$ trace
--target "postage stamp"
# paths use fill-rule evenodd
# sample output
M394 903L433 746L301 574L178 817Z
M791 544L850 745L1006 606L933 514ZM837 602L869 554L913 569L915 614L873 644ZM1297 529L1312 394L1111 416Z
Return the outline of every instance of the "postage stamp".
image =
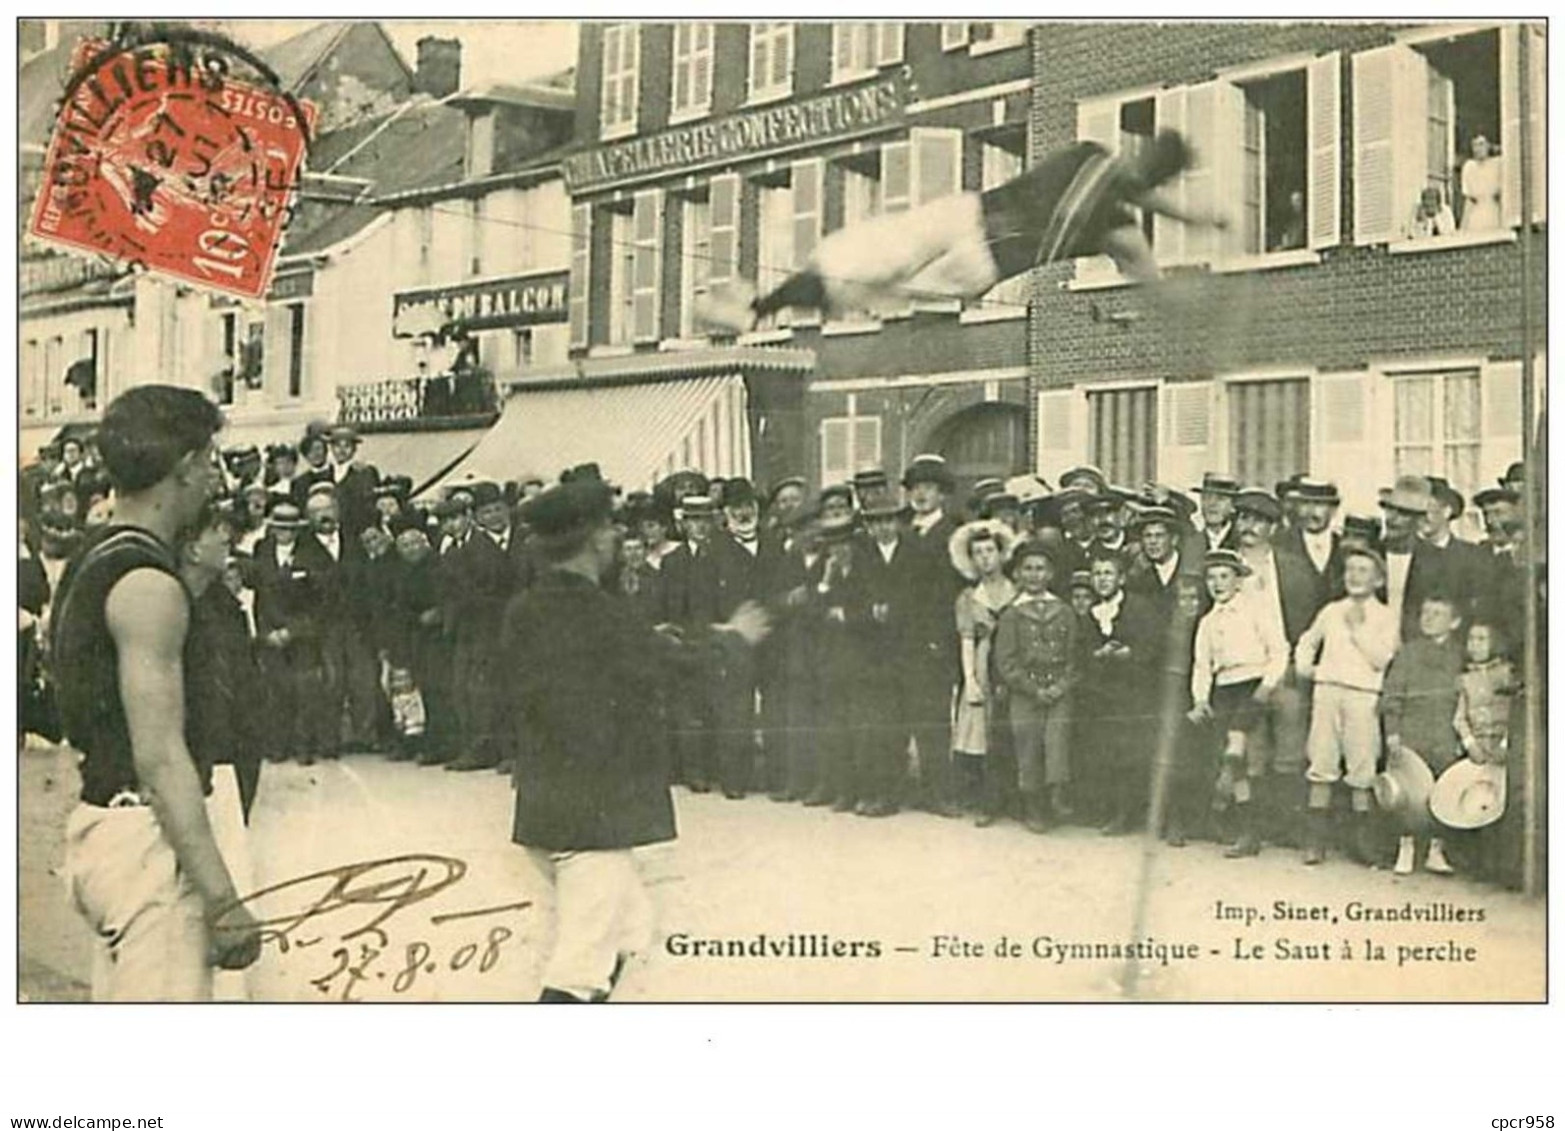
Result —
M29 231L36 239L103 256L199 287L251 298L263 297L269 285L295 184L314 126L316 107L235 76L221 50L183 43L145 42L132 46L96 39L80 41L72 58L72 75L46 157L44 188L38 195Z

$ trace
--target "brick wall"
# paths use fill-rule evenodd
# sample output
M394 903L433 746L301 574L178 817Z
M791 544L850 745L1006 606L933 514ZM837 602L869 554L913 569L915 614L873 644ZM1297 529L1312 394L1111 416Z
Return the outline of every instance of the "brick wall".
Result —
M1189 378L1270 366L1352 369L1389 358L1451 353L1506 359L1520 356L1521 255L1515 243L1393 255L1383 247L1352 247L1352 96L1349 54L1387 43L1395 30L1387 25L1126 25L1111 26L1058 25L1033 38L1034 86L1028 150L1035 157L1075 139L1077 101L1155 85L1179 85L1212 77L1218 68L1302 53L1344 51L1341 143L1343 243L1322 253L1321 264L1207 277L1203 311L1194 319L1177 323L1135 289L1064 291L1073 269L1063 264L1035 273L1029 350L1034 379L1043 386L1097 378ZM1541 311L1546 270L1540 245L1531 284ZM1104 316L1132 311L1136 320L1118 325Z

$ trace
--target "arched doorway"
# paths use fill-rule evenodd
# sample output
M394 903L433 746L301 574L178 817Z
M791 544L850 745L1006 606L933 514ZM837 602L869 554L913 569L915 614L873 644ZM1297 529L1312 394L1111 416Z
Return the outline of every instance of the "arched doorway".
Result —
M974 483L985 478L1008 478L1026 471L1026 413L1024 407L1015 404L991 402L965 409L941 426L935 437L934 449L944 456L957 482L957 500L965 502Z

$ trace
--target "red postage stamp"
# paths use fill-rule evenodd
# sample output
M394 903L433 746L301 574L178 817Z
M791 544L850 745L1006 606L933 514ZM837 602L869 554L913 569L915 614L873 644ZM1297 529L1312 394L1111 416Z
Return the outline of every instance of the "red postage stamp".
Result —
M186 51L178 45L146 44L118 51L101 39L80 42L73 57L72 80L56 124L30 226L30 235L71 249L104 255L195 286L258 299L268 290L296 181L315 119L315 107L230 76L219 55Z

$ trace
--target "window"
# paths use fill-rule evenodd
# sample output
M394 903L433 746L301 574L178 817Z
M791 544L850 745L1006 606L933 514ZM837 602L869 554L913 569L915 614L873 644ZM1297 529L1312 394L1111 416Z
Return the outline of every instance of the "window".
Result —
M1545 45L1541 29L1513 24L1486 30L1447 34L1420 33L1418 39L1364 52L1353 56L1354 105L1355 239L1360 244L1389 243L1448 235L1505 232L1521 221L1520 145L1525 135L1531 148L1533 220L1544 219L1546 148L1542 99ZM1528 122L1521 122L1519 77L1522 36L1527 35L1528 79L1533 101Z
M288 396L294 398L302 397L303 391L305 332L305 306L302 302L288 305L289 318Z
M237 312L224 312L221 317L222 353L223 362L218 377L217 399L220 405L231 405L234 400L235 387L240 365L239 356L238 321L239 317Z
M880 150L837 162L837 174L841 179L843 204L842 227L848 228L880 214L883 208L882 175L882 155ZM867 308L858 310L841 312L839 320L848 322L873 320L879 312Z
M636 247L633 236L633 217L629 210L611 211L610 276L610 311L608 341L612 345L629 344L633 339L633 283L636 261Z
M674 34L671 116L673 120L683 120L703 115L710 111L712 88L713 53L713 24L706 22L683 22L675 25Z
M602 40L602 80L600 106L600 135L604 138L621 137L635 132L637 119L639 59L639 25L635 23L605 25Z
M1163 129L1177 130L1188 139L1197 163L1161 187L1162 194L1186 213L1225 215L1233 224L1227 233L1158 216L1144 215L1141 227L1161 264L1244 264L1252 257L1317 250L1340 242L1340 55L1330 54L1302 62L1262 63L1216 80L1162 90L1152 95L1089 100L1078 104L1078 136L1132 159ZM1100 257L1078 263L1077 281L1115 281L1111 263Z
M1310 470L1310 383L1306 378L1257 381L1234 381L1227 384L1230 472L1242 482L1270 488L1277 482L1291 475Z
M483 260L484 228L486 217L486 198L479 197L467 202L466 230L467 252L464 265L470 278L483 275Z
M532 327L521 327L512 329L511 354L512 370L517 373L525 373L534 366L534 343Z
M849 23L836 23L832 25L832 82L844 82L872 74L875 70L880 25L873 23L853 22Z
M434 221L434 206L425 206L416 210L416 236L418 244L418 274L420 283L426 285L431 281L431 273L433 257Z
M249 323L245 340L242 347L243 352L240 359L239 376L246 388L253 391L260 390L264 383L265 321L259 319Z
M1397 474L1442 476L1469 498L1479 487L1483 431L1481 409L1480 372L1476 367L1447 371L1396 374L1392 379L1394 391L1394 466Z
M34 338L25 342L22 365L23 389L22 405L24 416L39 416L43 407L43 352L38 341Z
M53 336L46 340L44 351L44 380L43 384L45 411L47 415L59 415L62 411L60 392L63 384L62 361L64 344L62 336Z
M750 30L749 100L753 102L784 97L792 93L794 32L792 23L751 23Z
M680 337L692 338L697 331L695 315L696 302L709 291L712 266L712 209L709 195L704 195L683 200L683 224L681 320Z
M1158 443L1158 388L1152 386L1143 388L1088 391L1089 431L1088 461L1100 468L1112 482L1137 485L1156 480Z
M823 419L820 426L821 452L821 484L829 485L846 481L857 471L876 468L881 465L881 418L877 416L849 416Z
M941 44L942 50L949 51L964 48L968 45L970 37L970 25L966 22L945 22L940 25L941 29Z
M636 342L656 341L660 334L661 316L662 218L663 196L661 190L649 190L635 194L632 218L632 229L635 243L633 265L632 331Z
M788 182L756 183L758 224L757 270L757 289L763 295L780 285L794 270L793 236L794 214L792 187ZM788 324L788 314L786 310L771 316L758 328L767 329Z
M1026 24L1015 21L972 22L969 29L970 51L975 55L1012 48L1023 45L1026 41Z
M981 143L981 188L986 191L1013 180L1024 171L1025 132L1019 130L987 137ZM1030 274L1025 273L998 284L973 305L996 314L1007 313L1024 314L1029 303L1031 283Z

